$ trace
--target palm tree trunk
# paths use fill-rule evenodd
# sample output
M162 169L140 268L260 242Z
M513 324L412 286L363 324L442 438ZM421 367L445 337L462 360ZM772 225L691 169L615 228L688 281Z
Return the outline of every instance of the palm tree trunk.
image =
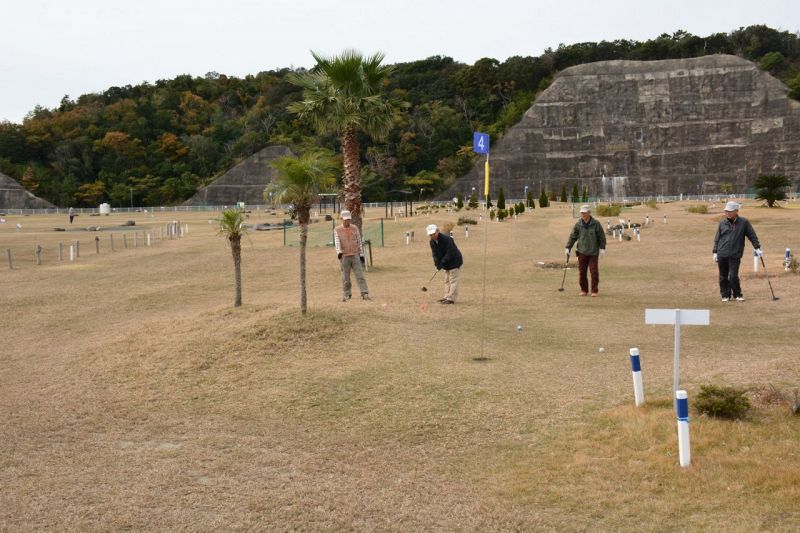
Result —
M355 128L351 127L346 127L343 133L342 140L342 147L344 171L344 183L345 205L352 215L352 223L358 227L361 233L362 227L361 191L362 189L360 171L360 152L359 145Z
M300 240L300 302L301 314L306 314L307 310L306 276L306 250L308 227L308 223L301 223Z
M241 246L240 237L236 238L232 238L230 242L232 251L234 266L234 275L235 295L234 306L238 307L242 305L242 294L241 271Z

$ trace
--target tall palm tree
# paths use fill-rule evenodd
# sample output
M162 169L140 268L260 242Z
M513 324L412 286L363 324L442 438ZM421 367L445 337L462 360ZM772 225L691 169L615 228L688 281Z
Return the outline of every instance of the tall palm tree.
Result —
M234 266L234 277L235 295L234 306L238 307L242 305L241 265L241 237L247 233L247 228L244 224L243 211L236 209L229 210L224 210L219 220L219 234L225 235L230 244Z
M297 114L302 118L308 120L319 133L332 133L340 135L344 167L344 196L346 208L351 211L353 223L362 229L360 150L357 134L361 131L378 140L384 138L389 131L394 115L403 104L385 95L383 91L385 80L394 68L381 64L385 54L377 53L370 57L364 57L359 51L345 50L341 55L328 58L311 52L317 64L311 71L291 74L286 79L304 90L302 100L288 106L289 111Z
M311 206L318 201L318 194L332 189L335 184L335 167L330 153L318 151L304 154L299 157L287 156L276 159L272 164L277 171L277 179L265 190L265 199L272 193L272 200L276 203L287 203L293 205L300 227L300 306L302 315L307 313L306 273L306 248Z

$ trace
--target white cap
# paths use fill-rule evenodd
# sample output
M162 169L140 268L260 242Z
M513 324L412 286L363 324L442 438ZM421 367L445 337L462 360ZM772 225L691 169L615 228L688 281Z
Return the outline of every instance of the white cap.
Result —
M739 204L733 201L730 201L726 203L724 210L725 211L738 211L740 206L739 205Z
M351 212L347 210L343 210L340 215L342 220L349 220L353 217L351 217Z
M590 213L591 211L591 209L589 205L582 205L580 209L580 213Z
M426 229L427 233L428 236L432 235L438 231L438 227L434 224L429 224Z

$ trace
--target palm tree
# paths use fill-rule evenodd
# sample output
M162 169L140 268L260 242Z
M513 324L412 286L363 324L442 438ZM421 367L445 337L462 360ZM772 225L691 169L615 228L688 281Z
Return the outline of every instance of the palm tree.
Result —
M318 151L307 153L299 157L287 156L279 158L272 162L273 167L277 170L277 180L270 185L265 192L265 198L272 194L272 202L292 204L301 228L300 235L300 306L302 315L307 313L306 277L306 248L311 206L318 201L318 194L332 189L335 184L335 167L330 153Z
M384 82L394 67L381 65L385 54L377 53L370 57L364 57L359 51L345 50L341 55L328 58L312 52L316 65L311 71L291 74L286 79L291 83L303 88L302 100L289 105L288 110L309 121L320 134L332 133L340 135L344 167L344 193L345 205L352 215L353 223L362 229L360 150L357 134L363 132L378 140L384 138L388 132L395 114L402 104L383 93Z
M243 211L236 209L224 210L219 221L219 234L225 235L230 244L234 266L234 276L235 294L234 307L240 307L242 303L241 269L241 239L243 235L247 233L247 228L244 224Z
M772 208L776 201L784 200L786 196L785 188L790 185L789 179L783 175L761 175L756 180L754 184L757 193L755 199L766 200L768 207Z

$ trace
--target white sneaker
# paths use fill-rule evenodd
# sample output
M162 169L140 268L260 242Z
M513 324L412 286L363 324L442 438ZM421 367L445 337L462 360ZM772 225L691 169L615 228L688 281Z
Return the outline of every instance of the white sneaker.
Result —
M736 297L735 300L741 302L742 302L746 301L744 297L742 296L738 297Z
M726 298L722 298L722 302L728 302L729 300L729 298L725 297Z

